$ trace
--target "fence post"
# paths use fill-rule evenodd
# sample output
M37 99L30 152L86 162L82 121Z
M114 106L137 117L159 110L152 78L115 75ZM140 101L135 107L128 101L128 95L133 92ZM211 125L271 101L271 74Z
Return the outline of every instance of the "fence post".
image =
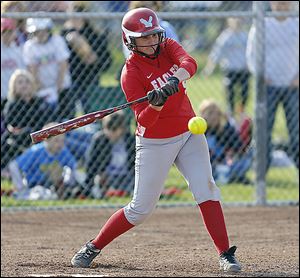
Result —
M254 19L255 33L255 75L254 79L255 85L254 125L254 165L255 175L256 197L256 205L266 205L266 180L267 158L267 111L266 94L264 82L265 54L265 39L264 8L265 1L254 1L253 4Z

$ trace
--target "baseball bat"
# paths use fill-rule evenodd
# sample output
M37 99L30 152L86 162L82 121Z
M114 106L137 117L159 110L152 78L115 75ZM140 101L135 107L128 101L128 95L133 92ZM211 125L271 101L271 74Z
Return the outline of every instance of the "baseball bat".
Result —
M69 120L47 128L31 133L30 136L33 143L37 143L42 141L50 137L59 135L65 133L69 131L92 123L98 119L101 119L108 115L120 110L124 109L134 104L141 103L149 99L146 96L130 102L125 103L121 105L104 110L102 110L86 114L82 116Z

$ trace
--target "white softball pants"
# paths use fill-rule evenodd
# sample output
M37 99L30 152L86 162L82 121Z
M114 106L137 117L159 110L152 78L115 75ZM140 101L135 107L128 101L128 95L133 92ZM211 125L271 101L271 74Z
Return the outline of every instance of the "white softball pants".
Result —
M189 132L187 132L178 136L165 139L150 139L137 136L136 141L135 181L135 186L132 200L124 209L125 216L130 223L134 225L140 224L144 221L151 215L155 208L164 187L164 183L167 177L169 171L173 163L175 164L187 182L190 189L197 204L210 200L220 201L220 191L213 179L207 142L204 135L194 135Z

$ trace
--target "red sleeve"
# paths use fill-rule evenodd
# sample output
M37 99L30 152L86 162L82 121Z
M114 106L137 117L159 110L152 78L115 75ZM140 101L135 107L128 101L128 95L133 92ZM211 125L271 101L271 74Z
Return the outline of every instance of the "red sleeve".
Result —
M179 67L183 68L188 71L191 77L196 73L197 69L197 64L196 60L192 57L185 51L181 45L174 40L170 39L166 39L165 45L166 51L167 51L169 55L176 64L179 64Z
M127 68L126 64L122 72L121 79L121 83L122 89L125 94L127 101L132 101L145 96L147 93L146 89L144 85L138 76L137 72L132 70L132 71L128 70L128 66ZM153 126L159 117L160 111L157 111L150 106L147 101L139 104L132 105L131 108L134 112L136 120L140 125L146 128Z

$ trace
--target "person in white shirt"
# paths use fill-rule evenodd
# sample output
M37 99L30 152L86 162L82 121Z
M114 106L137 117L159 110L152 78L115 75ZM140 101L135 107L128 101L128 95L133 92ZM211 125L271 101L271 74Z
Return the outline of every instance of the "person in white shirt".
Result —
M289 134L290 140L288 152L293 159L299 170L299 19L294 17L287 17L279 16L277 17L267 17L265 20L265 57L264 80L266 86L267 100L267 111L268 127L267 131L268 145L268 167L269 169L271 159L272 141L271 142L273 128L275 119L276 111L280 103L282 103L286 118L287 127ZM256 30L253 25L248 36L247 55L248 65L251 72L255 73L255 69L254 64L255 60L254 39ZM271 9L276 12L287 11L291 10L292 1L270 1Z
M227 95L228 112L231 116L236 112L236 108L238 108L240 114L245 111L245 107L248 99L249 79L249 74L246 59L246 49L247 45L248 31L244 30L241 19L237 18L228 18L227 23L228 27L221 32L216 41L209 55L207 63L201 74L205 76L212 74L217 64L219 64L224 74L224 83ZM238 103L238 107L236 107L237 99L239 99ZM240 92L240 97L236 94Z
M8 89L9 80L13 73L17 69L24 69L25 67L22 54L22 47L16 45L15 41L16 37L16 31L17 25L15 19L5 18L1 18L1 113L3 109L7 99Z
M53 27L53 23L51 19L47 18L28 18L26 24L27 30L33 37L27 41L24 46L24 59L27 66L30 71L34 76L39 89L38 96L42 97L49 103L57 107L59 105L58 113L63 113L64 107L66 103L58 103L62 95L68 94L68 90L71 85L71 80L69 70L68 60L70 53L68 48L64 40L61 36L52 34L51 31Z

